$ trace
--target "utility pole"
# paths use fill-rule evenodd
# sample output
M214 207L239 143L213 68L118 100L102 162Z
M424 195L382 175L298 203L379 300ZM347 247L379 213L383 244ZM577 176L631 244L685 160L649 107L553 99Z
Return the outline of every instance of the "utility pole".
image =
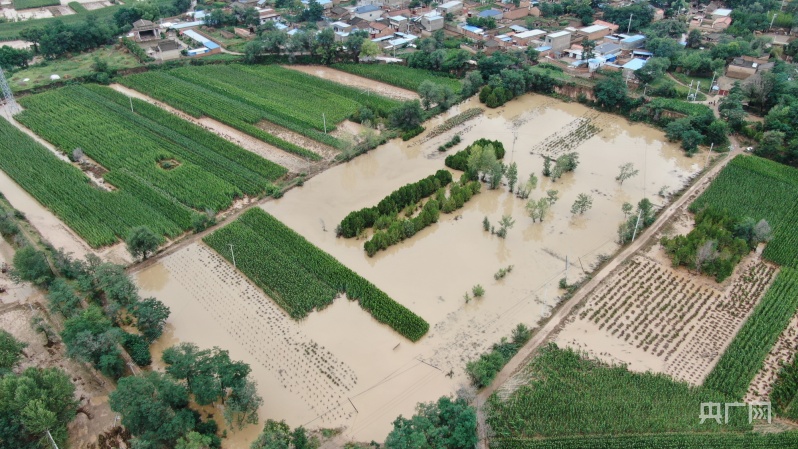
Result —
M712 145L711 146L707 155L706 161L705 164L705 168L708 164L708 160L712 152L712 150L714 146L714 142L710 144Z
M234 254L233 248L233 244L229 244L231 251L232 260L234 264L234 268L237 268L235 259Z
M777 15L778 14L774 13L768 30L770 31L772 27L774 22Z
M569 262L568 255L566 255L566 260L565 275L564 277L566 282L565 282L567 285L567 279L569 266Z
M633 233L632 242L634 242L641 217L642 213L642 210L640 210L638 216L635 227Z
M132 97L128 95L130 104L131 112L134 113L133 105L132 101Z
M325 134L327 133L326 122L326 114L324 113L322 114L323 116L324 130Z
M49 430L46 430L47 436L48 436L51 443L55 449L59 449L52 436Z
M631 26L632 19L633 15L631 12L630 15L627 31L627 34L629 34Z
M716 77L716 72L713 72L713 76L712 80L710 84L709 92L707 93L711 93L714 85L714 81Z
M693 83L692 79L690 85L688 88L688 92L686 100L688 101L690 100L690 96L692 89Z

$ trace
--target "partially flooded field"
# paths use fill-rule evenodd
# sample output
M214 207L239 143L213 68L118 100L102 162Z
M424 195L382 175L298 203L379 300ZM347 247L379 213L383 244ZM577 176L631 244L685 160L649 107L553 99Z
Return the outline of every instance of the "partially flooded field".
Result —
M383 441L397 415L412 415L416 402L431 401L469 383L463 367L522 322L531 327L549 314L559 294L557 282L566 275L566 257L569 262L567 280L571 283L590 271L601 255L614 253L617 227L624 218L620 205L649 197L656 204L664 202L655 194L665 185L670 192L681 188L699 168L700 161L687 158L657 130L546 97L527 95L429 140L424 134L408 142L394 140L367 154L315 176L280 199L263 204L263 208L429 322L430 332L414 344L374 320L355 303L340 299L322 312L316 312L297 323L217 254L202 244L190 245L136 275L144 296L155 295L172 309L170 330L161 348L182 340L229 349L232 357L250 362L265 403L260 416L285 420L293 426L344 427L343 439ZM364 240L335 238L335 227L348 212L372 205L402 185L419 180L442 168L445 156L482 137L502 141L506 149L505 163L517 162L521 184L534 172L541 180L529 198L544 198L548 189L557 189L559 198L542 222L535 223L526 215L525 201L507 192L507 186L481 192L453 214L442 214L440 221L399 244L368 258L363 249ZM579 168L554 182L542 177L543 153L554 154L565 149L579 152ZM503 215L511 215L516 222L504 240L482 229L484 217L496 224ZM570 208L579 193L593 196L593 207L582 215L572 216ZM641 173L620 185L615 179L622 164L632 162ZM430 130L452 115L480 104L471 100L425 125ZM254 437L255 431L233 436L226 445L231 448L245 448ZM596 128L592 134L570 138L564 130L579 129L586 120ZM478 283L486 289L484 297L465 302L463 295ZM444 154L436 149L458 132L463 142ZM494 273L512 264L512 272L497 282Z

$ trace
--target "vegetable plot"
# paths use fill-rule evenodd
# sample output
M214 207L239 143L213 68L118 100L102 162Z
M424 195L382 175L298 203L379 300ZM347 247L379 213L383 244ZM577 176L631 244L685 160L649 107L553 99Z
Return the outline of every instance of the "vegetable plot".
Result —
M347 64L333 64L333 68L349 73L389 84L416 92L423 81L427 80L440 85L449 86L455 93L460 92L462 86L459 80L441 75L430 71L408 67L396 64Z
M395 330L412 341L417 341L429 330L429 324L411 311L393 300L371 283L354 272L261 209L253 208L245 213L236 221L204 238L204 242L225 258L232 261L231 244L233 245L236 266L251 280L261 288L295 319L301 319L314 310L320 310L332 303L339 293L345 293L348 298L355 300L377 320L390 326Z

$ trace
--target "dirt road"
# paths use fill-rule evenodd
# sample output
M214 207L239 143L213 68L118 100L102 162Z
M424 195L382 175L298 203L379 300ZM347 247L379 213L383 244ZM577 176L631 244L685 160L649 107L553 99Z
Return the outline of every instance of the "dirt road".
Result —
M541 346L549 340L565 318L569 316L573 309L579 304L615 269L646 244L665 226L681 207L691 202L701 194L709 185L711 181L732 158L741 152L740 145L732 137L733 151L725 155L724 159L698 177L692 186L662 212L654 223L631 244L626 247L620 252L590 280L578 290L574 296L558 310L548 321L519 351L505 366L498 374L492 383L477 395L476 401L478 425L479 445L480 449L488 449L487 439L486 418L484 411L484 404L493 393L523 367Z

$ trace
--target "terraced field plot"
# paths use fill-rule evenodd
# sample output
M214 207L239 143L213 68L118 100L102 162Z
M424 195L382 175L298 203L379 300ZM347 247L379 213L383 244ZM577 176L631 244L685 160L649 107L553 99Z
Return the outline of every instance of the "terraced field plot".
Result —
M364 105L380 116L385 116L401 103L393 100L295 71L276 66L213 65L201 67L182 68L169 71L152 71L120 79L121 84L151 96L195 117L210 117L287 151L316 160L320 158L317 154L268 133L256 125L262 121L268 121L297 133L333 147L340 147L342 142L327 133L333 131L336 125L346 119Z
M134 113L129 110L130 99L109 89L97 86L83 87L74 86L23 98L20 102L26 109L15 118L70 156L76 148L108 171L103 177L117 190L110 192L91 187L86 176L4 122L2 132L20 139L8 141L2 163L3 170L95 247L111 244L126 236L132 226L147 225L162 235L174 236L189 228L195 213L209 209L220 211L226 209L239 197L264 195L273 181L286 174L285 169L240 148L217 136L146 103L133 100ZM12 147L14 141L22 142L30 151L21 152ZM70 185L79 186L72 190L66 189Z

